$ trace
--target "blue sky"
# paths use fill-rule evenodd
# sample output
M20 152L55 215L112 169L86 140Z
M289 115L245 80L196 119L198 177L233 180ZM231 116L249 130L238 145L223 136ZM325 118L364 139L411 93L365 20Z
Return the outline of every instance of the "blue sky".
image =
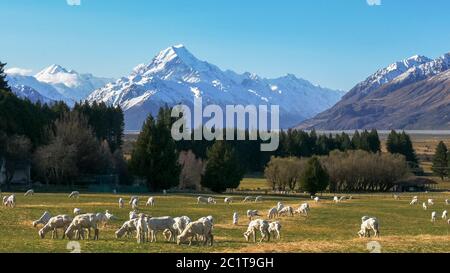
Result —
M54 63L83 72L91 72L97 75L117 77L128 75L136 64L150 61L161 50L171 45L183 43L196 57L217 65L223 69L230 69L240 72L253 72L265 77L276 77L291 73L323 86L347 90L377 69L398 60L417 54L426 55L433 58L450 51L450 20L448 16L450 1L446 0L235 0L82 0L80 6L69 6L66 0L0 0L0 7L3 25L1 29L0 60L9 63L8 67L30 68L34 72Z

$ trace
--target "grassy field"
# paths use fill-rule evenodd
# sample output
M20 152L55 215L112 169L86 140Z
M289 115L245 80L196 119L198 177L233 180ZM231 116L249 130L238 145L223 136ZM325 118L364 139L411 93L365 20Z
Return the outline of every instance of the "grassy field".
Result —
M66 248L68 241L38 238L37 230L30 224L46 210L53 214L71 214L75 207L81 208L84 212L104 212L107 208L121 220L112 222L107 228L100 230L100 241L80 241L82 252L215 252L368 252L367 244L371 239L360 239L356 235L360 225L360 218L365 215L375 216L379 218L381 227L381 238L375 239L380 243L382 252L450 252L450 226L440 219L434 224L430 223L431 211L424 211L421 206L409 206L411 195L403 195L401 200L395 202L390 195L354 195L354 199L340 204L333 204L330 196L324 196L323 202L316 204L310 202L312 209L309 217L300 216L279 218L283 227L281 240L268 243L256 244L246 242L241 234L247 229L248 220L244 217L246 209L257 209L264 213L280 201L295 208L307 198L288 198L266 197L263 203L237 203L230 205L223 204L223 196L216 196L219 202L215 205L196 205L196 196L182 195L156 196L156 208L143 208L143 212L156 216L177 216L186 215L194 219L213 214L216 223L214 229L215 243L213 247L178 245L173 243L165 242L159 236L159 242L139 245L131 238L118 239L114 238L114 232L128 217L129 207L120 210L116 204L119 197L130 198L124 195L82 194L79 200L69 200L66 194L37 194L31 198L17 194L17 207L13 209L0 207L0 252L70 252ZM446 207L444 200L450 198L450 193L419 194L421 202L427 198L434 198L437 204L431 209L438 212L439 216ZM240 223L237 227L231 224L231 217L234 210L240 214Z

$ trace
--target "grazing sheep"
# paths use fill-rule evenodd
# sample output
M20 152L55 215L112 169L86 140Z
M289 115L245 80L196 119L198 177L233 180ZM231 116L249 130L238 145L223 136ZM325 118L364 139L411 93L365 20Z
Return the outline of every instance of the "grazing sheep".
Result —
M213 197L209 197L208 200L208 204L216 204L217 202L216 201Z
M130 198L129 205L132 205L133 201L133 200L137 199L139 202L139 197L137 196L131 196Z
M174 227L175 223L175 221L172 217L168 216L164 216L166 217L148 217L147 220L148 226L148 230L150 234L151 242L156 242L157 238L157 235L156 237L158 231L164 232L166 229L169 230L172 235L173 239L176 232L176 231Z
M103 225L101 226L106 227L107 223L112 220L116 219L116 217L107 210L106 211L105 213L98 213L96 214L98 221L98 225Z
M425 202L423 202L423 206L422 204L424 210L427 210L428 208Z
M317 204L318 203L320 202L320 198L319 197L315 197L314 200Z
M428 199L428 205L430 206L434 205L434 200L432 199Z
M254 216L255 217L260 216L258 212L258 210L247 210L247 217L249 218L250 222Z
M129 214L129 220L137 219L138 217L138 213L137 215L136 211L130 211Z
M237 212L234 212L233 217L233 225L238 225L238 221L239 217Z
M72 221L71 217L67 215L61 215L50 218L49 220L44 226L44 227L40 229L38 233L40 238L44 239L46 234L51 231L52 231L52 239L56 239L58 238L57 229L63 229L63 240L65 237L65 233Z
M201 221L203 220L199 220L194 222L189 223L185 229L181 234L177 236L177 244L179 245L189 240L189 245L192 245L192 241L196 238L200 237L203 238L204 245L208 245L207 244L209 240L211 247L213 244L212 225L211 221L207 220ZM208 217L204 217L203 219L209 219Z
M3 196L2 203L5 207L7 204L7 202L8 196Z
M120 209L124 208L124 202L123 198L119 198L118 204L119 202L119 208L122 208Z
M277 203L277 208L278 212L282 210L284 208L284 204L283 204L280 202Z
M133 199L131 205L133 210L138 210L138 205L139 199Z
M263 198L262 196L258 196L255 198L255 202L262 202Z
M379 227L379 223L377 219L378 218L372 218L366 219L364 222L365 217L362 218L363 221L361 225L361 228L358 234L360 238L366 237L370 237L370 232L371 230L374 231L374 235L375 237L379 237L380 236Z
M69 198L74 198L78 199L80 194L78 191L74 191L70 193L68 197Z
M202 204L200 203L204 204L208 204L209 202L209 198L204 197L200 196L197 198L197 204Z
M243 201L243 203L250 202L252 198L251 196L246 196Z
M271 222L269 225L269 229L268 229L271 235L273 232L274 236L272 237L279 239L277 240L281 239L281 229L282 227L280 222L278 221L274 221L276 222Z
M334 196L333 200L335 203L339 203L341 200L336 196Z
M281 216L294 216L294 211L292 207L288 206L285 207L278 212L278 215Z
M273 219L278 217L279 213L278 215L278 209L275 207L271 208L268 212L268 216L266 216L270 219Z
M174 235L170 229L165 229L163 232L163 234L166 240L169 241L173 238L175 238L183 232L187 225L191 222L192 222L190 218L187 216L183 216L179 217L175 217L174 220L173 231L174 229Z
M33 196L34 194L34 190L31 189L27 191L24 195L25 197L29 196Z
M410 203L410 205L414 205L418 204L418 200L417 196L415 196Z
M308 215L309 210L310 212L310 207L308 203L305 203L303 204L294 212L300 214L305 214L307 217Z
M15 208L16 204L16 199L15 194L13 194L7 197L5 202L4 203L4 204L6 207Z
M432 212L431 217L431 222L435 223L434 222L436 221L436 217L437 213L436 212Z
M81 209L77 208L74 208L73 213L75 215L80 215L82 213Z
M153 197L149 197L148 202L147 200L146 206L152 206L152 208L155 204L155 198Z
M133 220L126 221L122 226L123 227L119 228L115 233L117 239L122 238L125 234L129 236L130 235L135 231L136 231L136 225L137 219L133 219Z
M34 221L33 222L33 227L37 227L39 224L44 225L46 225L51 218L52 218L51 214L47 211L46 210L43 214L38 220Z
M450 205L450 203L449 199L446 199L445 201L446 205Z
M98 219L96 214L90 213L87 214L77 215L72 221L65 233L67 237L71 240L73 239L75 234L77 234L77 238L78 240L82 238L84 239L84 229L88 229L88 239L92 238L91 237L91 229L94 229L94 240L98 240L99 238L99 232L98 225L99 219Z
M139 217L136 222L136 228L137 234L136 236L138 245L139 244L144 243L148 240L147 235L148 237L148 232L149 228L148 223L146 219L145 214L141 213L139 216Z
M224 203L228 204L232 204L233 202L233 198L232 197L228 197L224 199Z
M442 219L446 220L448 217L448 212L446 209L442 214Z
M248 241L249 241L250 236L253 235L253 240L256 244L256 234L259 229L260 232L262 237L260 240L261 243L266 237L270 242L269 222L265 221L266 220L256 219L258 220L251 221L249 224L247 231L243 234L247 242Z

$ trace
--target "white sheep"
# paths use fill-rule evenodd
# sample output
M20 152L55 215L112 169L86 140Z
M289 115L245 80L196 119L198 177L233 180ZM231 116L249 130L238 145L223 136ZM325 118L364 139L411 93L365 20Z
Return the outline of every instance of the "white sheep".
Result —
M204 197L200 196L197 198L197 204L208 204L209 198Z
M442 219L446 220L448 217L448 211L446 210L444 211L443 211L442 215Z
M434 222L436 221L436 217L437 213L436 212L432 212L431 217L431 222L435 223Z
M77 191L74 191L70 193L68 197L71 198L77 198L78 199L80 195L81 194Z
M119 208L124 208L124 202L123 198L119 198L118 204L119 202Z
M314 200L317 204L318 203L320 202L320 198L319 197L315 197Z
M3 196L2 201L2 203L5 207L7 204L7 202L8 196Z
M415 196L410 203L410 205L414 205L418 204L418 198L415 198L418 196Z
M361 225L361 228L358 234L361 238L364 237L370 237L370 231L374 231L374 235L375 237L379 237L380 235L379 227L379 223L377 219L373 217L365 220L364 222L365 217L362 218L363 221Z
M283 204L280 202L277 203L277 209L279 213L284 207L284 204Z
M82 211L80 208L74 208L73 213L75 215L80 215Z
M216 201L213 197L209 197L208 200L208 204L216 204L217 202Z
M294 211L292 207L288 206L285 207L278 212L279 217L280 216L285 216L283 215L290 216L294 216Z
M99 238L99 232L98 225L99 219L98 219L96 214L90 213L87 214L77 215L72 221L65 233L67 237L71 240L73 239L75 234L77 235L77 239L84 238L84 229L88 229L88 237L90 240L91 236L91 229L94 229L94 240L98 240Z
M44 227L40 229L38 233L40 238L44 239L46 234L51 231L52 231L52 239L56 239L58 238L57 229L63 229L63 240L65 237L65 233L72 221L71 217L67 215L61 215L50 218L49 220L44 226Z
M308 215L309 210L310 212L310 207L308 203L305 203L303 204L294 212L300 214L305 214L307 217Z
M278 217L278 211L277 207L275 207L271 208L268 212L268 216L266 216L270 219L273 219Z
M138 217L138 213L137 215L136 211L130 211L129 214L129 220L137 219Z
M428 199L428 204L429 206L433 206L434 204L434 200L432 199Z
M46 210L43 214L38 220L34 221L33 222L33 227L36 227L41 224L42 225L46 225L51 218L52 218L51 214L47 211Z
M131 196L130 198L129 205L133 205L132 204L135 199L137 199L139 203L139 197L137 196Z
M258 210L247 210L247 217L249 218L250 222L254 216L255 217L260 216L258 212Z
M446 205L450 205L450 203L449 199L446 199L445 201Z
M107 210L106 211L105 213L97 213L96 215L98 219L98 223L99 225L103 225L103 227L107 227L106 226L108 222L113 220L117 218Z
M424 210L427 210L428 208L425 202L423 202L423 206L422 204Z
M243 203L250 202L252 198L251 196L246 196L243 201Z
M199 220L194 222L189 223L185 229L181 234L177 236L177 243L178 245L185 242L189 240L189 245L192 245L192 241L196 238L200 237L203 238L204 244L206 246L209 240L211 247L213 244L212 225L211 221L207 220ZM204 217L203 219L208 219L208 217Z
M266 237L270 242L269 222L265 220L258 219L250 222L246 232L243 234L247 242L248 241L249 241L250 236L253 235L253 240L256 244L256 234L258 230L260 231L262 238L261 236L260 242L262 242Z
M153 197L149 197L147 202L146 205L147 206L153 206L151 207L155 206L155 198Z
M5 203L4 201L4 205L11 208L15 208L16 206L16 199L15 194L13 194L7 197Z
M255 202L262 202L263 198L262 196L258 196L255 198Z
M187 216L183 216L179 217L175 217L174 219L174 223L173 227L175 234L172 234L172 231L169 229L165 229L163 232L163 234L167 241L170 241L174 236L175 238L180 234L181 234L189 223L192 222L190 218Z
M138 210L138 205L139 199L133 199L131 205L133 210Z
M347 199L346 196L342 196L339 198L339 202L344 201Z
M239 217L237 212L234 212L233 215L233 225L238 225L238 221Z
M228 204L232 204L233 202L233 198L232 197L228 197L224 199L224 203Z
M28 190L24 195L25 197L29 196L33 196L34 194L34 190L32 189Z
M122 238L125 234L127 235L131 235L135 230L136 232L136 226L137 218L127 221L115 232L116 238Z
M339 203L341 200L336 196L334 196L333 200L335 203Z
M157 232L159 231L163 232L167 229L171 232L172 236L176 234L176 232L174 228L175 222L173 218L169 216L164 216L166 217L148 217L147 220L149 232L150 234L151 242L156 242L157 238Z
M148 232L149 228L147 220L145 216L145 214L141 213L139 216L139 217L136 222L136 226L137 236L136 234L137 242L138 244L145 243L148 239L147 240Z
M279 239L277 240L281 239L281 229L282 227L280 222L278 221L274 221L276 222L271 222L269 225L269 231L271 235L273 233L275 238Z

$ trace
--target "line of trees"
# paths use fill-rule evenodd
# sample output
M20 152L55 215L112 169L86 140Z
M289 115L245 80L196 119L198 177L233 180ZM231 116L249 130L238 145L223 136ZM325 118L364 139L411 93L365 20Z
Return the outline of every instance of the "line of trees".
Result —
M434 174L444 180L444 178L448 177L450 172L450 152L447 147L445 143L441 141L437 146L436 149L435 153L433 157L432 166L432 170Z

